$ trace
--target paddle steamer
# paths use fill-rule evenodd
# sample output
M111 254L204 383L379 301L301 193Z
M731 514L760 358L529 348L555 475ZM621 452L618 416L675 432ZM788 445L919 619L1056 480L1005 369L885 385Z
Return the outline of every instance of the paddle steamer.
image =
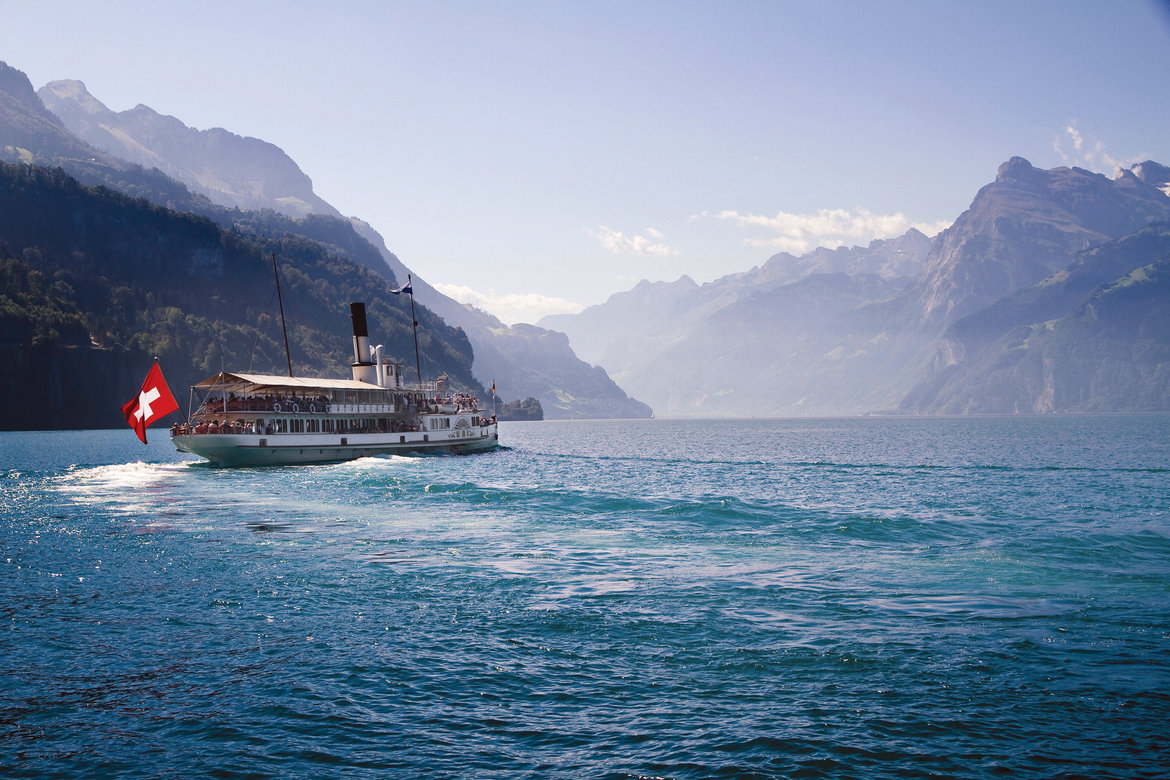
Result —
M171 427L172 440L177 448L223 466L276 465L343 461L370 455L418 453L473 453L498 447L498 430L495 415L480 407L478 399L469 394L452 392L444 376L435 382L407 387L399 363L383 361L380 344L371 357L364 303L352 303L351 307L354 353L351 379L319 379L289 376L221 372L191 387L193 413L186 423Z

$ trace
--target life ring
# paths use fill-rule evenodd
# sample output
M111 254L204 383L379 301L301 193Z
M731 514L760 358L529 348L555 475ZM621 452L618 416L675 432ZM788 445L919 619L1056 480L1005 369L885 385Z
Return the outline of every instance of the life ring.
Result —
M315 404L311 404L310 403L309 408L310 413L316 413L317 409Z
M281 412L282 410L281 404L278 402L274 402L272 406L272 410L275 412Z
M294 413L299 412L299 404L294 402L291 408Z

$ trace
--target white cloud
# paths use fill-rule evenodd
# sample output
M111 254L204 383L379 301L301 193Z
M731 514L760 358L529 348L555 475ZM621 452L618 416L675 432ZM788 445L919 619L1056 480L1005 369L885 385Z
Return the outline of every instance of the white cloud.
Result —
M1122 169L1130 167L1140 161L1138 157L1127 161L1117 159L1107 152L1104 144L1100 139L1087 138L1082 134L1074 121L1065 126L1063 133L1056 136L1053 142L1054 149L1066 165L1081 167L1091 171L1116 176ZM1071 150L1066 149L1066 142L1071 145Z
M604 225L590 232L601 244L607 250L616 254L665 257L679 254L678 250L663 242L665 237L661 232L653 228L645 229L650 238L641 235L629 237Z
M499 294L493 289L484 290L465 286L446 284L433 284L434 287L444 294L462 303L466 303L491 313L507 324L522 322L534 323L544 316L554 314L576 314L584 309L584 305L563 299L534 293L524 294L513 293Z
M852 211L841 209L822 209L812 214L797 214L782 211L773 216L740 213L733 210L725 210L714 214L705 212L701 216L732 222L740 227L764 231L768 235L745 238L745 243L751 246L774 249L800 255L816 247L835 248L839 246L865 244L872 240L898 237L914 227L927 235L934 235L950 225L949 221L930 223L914 222L900 212L887 215L875 214L863 208Z

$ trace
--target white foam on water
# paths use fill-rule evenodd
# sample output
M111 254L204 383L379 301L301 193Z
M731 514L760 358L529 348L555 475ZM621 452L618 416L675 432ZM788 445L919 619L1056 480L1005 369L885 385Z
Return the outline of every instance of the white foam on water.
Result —
M114 503L125 502L129 504L142 503L143 498L152 496L164 491L179 476L191 467L187 462L159 464L140 462L115 464L71 470L59 479L58 490L83 503Z

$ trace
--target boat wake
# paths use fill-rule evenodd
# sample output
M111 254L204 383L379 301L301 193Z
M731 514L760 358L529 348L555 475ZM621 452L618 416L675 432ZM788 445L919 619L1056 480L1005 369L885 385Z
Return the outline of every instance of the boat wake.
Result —
M121 494L131 491L138 492L156 490L174 483L177 477L191 468L194 462L148 463L139 461L134 463L114 464L90 467L73 467L59 478L59 488L61 492L79 497Z

